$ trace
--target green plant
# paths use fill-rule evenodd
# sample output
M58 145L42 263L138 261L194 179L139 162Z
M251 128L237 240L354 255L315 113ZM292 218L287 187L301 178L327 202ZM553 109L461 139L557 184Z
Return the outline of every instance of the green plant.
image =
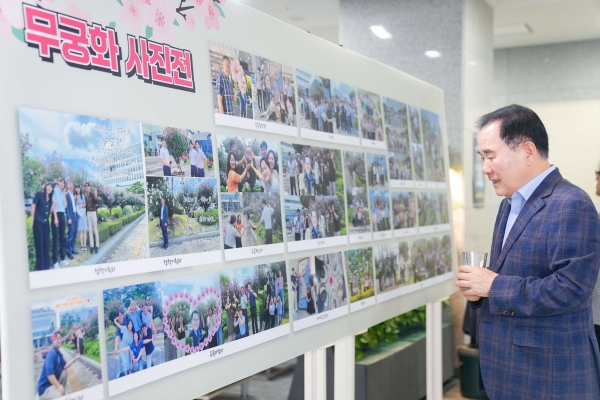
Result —
M208 210L204 212L203 213L199 210L194 213L194 215L198 222L203 225L213 225L218 223L218 210L216 209L211 209L213 210Z
M179 206L174 208L173 213L177 215L185 215L184 208L181 206Z
M97 214L98 220L101 222L107 221L110 215L110 210L106 209L98 209Z
M167 145L169 152L169 154L173 157L178 168L181 172L181 163L182 157L188 153L189 145L189 138L186 131L182 129L170 128L166 128L163 132Z
M123 216L123 209L119 206L115 207L113 207L110 212L111 216L113 219L117 219Z
M133 214L133 207L130 205L128 205L124 207L123 212L124 215L129 215Z
M29 271L35 271L36 261L35 245L34 242L33 231L31 227L31 217L26 217L26 231L28 246L29 267Z

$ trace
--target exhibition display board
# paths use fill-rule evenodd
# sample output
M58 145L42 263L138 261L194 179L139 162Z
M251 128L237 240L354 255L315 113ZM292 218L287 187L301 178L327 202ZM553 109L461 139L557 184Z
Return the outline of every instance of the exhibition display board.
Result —
M453 293L454 259L443 94L439 89L391 68L314 37L234 1L116 0L96 4L80 1L0 1L0 51L6 55L0 67L0 114L4 129L3 188L0 192L0 303L3 391L6 398L117 399L131 395L153 398L193 398L360 331L389 318Z

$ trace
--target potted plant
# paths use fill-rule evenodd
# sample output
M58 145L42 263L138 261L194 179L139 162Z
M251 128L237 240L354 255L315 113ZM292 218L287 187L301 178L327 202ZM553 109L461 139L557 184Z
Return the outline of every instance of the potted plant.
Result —
M171 173L175 176L183 176L186 174L182 171L181 164L182 160L187 157L189 138L187 133L184 129L167 128L163 131L163 135L166 141L169 152L174 159L179 171L173 172Z

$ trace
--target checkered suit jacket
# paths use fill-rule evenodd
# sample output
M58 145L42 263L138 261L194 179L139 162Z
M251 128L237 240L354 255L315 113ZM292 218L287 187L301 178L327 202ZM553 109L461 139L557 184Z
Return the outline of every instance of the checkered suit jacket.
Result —
M493 282L489 296L471 304L475 308L482 307L479 328L481 374L487 395L494 400L600 399L600 357L592 323L591 298L600 267L600 220L590 199L583 191L564 179L557 169L546 177L525 204L502 247L502 242L510 208L507 200L502 201L495 225L489 268L499 274Z

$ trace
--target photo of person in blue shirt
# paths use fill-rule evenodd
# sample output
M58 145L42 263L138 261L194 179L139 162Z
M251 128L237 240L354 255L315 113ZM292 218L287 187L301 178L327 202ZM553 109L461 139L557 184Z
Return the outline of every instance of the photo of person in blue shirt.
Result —
M67 371L81 356L79 353L68 362L66 362L60 350L62 345L62 336L60 331L55 331L51 337L53 345L47 354L38 383L38 393L40 400L50 400L65 395L68 375Z

